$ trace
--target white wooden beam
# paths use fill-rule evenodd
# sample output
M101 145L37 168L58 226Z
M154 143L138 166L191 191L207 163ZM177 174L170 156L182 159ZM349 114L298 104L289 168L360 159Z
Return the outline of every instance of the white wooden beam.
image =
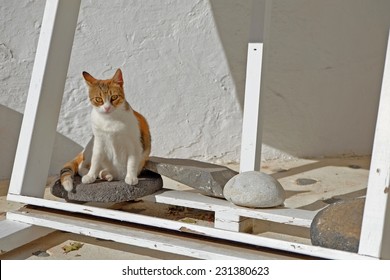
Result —
M9 193L27 195L37 197L43 197L44 189L47 177L53 148L60 109L70 57L79 10L81 0L48 0L46 4L41 29L25 110L10 184Z
M264 42L268 31L270 18L271 0L253 0L252 13L252 20L248 47L245 94L242 132L240 166L240 172L251 171L260 171L262 140L263 106L261 90L262 70L264 63Z
M114 210L106 209L90 206L50 200L39 198L29 197L18 195L11 195L13 200L24 203L27 202L32 205L48 207L48 208L62 210L75 213L80 213L99 217L112 219L149 226L190 233L247 244L296 253L308 255L316 257L334 259L370 259L371 257L364 256L353 253L294 242L287 241L250 234L224 230L176 221L137 214ZM12 220L19 221L43 226L34 219L18 219L22 216L8 212L6 217Z
M243 217L269 221L309 228L314 217L318 211L311 211L300 209L276 208L254 209L237 206L227 201L211 197L205 196L199 193L186 192L169 190L148 196L142 199L145 200L161 203L174 205L209 211L213 211L220 216L232 215L232 220L236 219L238 221L237 217Z
M205 241L201 242L195 238L187 236L180 236L148 229L143 229L128 227L124 225L110 224L106 222L70 217L65 217L61 215L54 215L49 212L39 214L33 213L9 212L7 218L15 219L29 223L33 223L40 226L54 228L58 230L109 240L135 246L192 257L203 259L229 259L233 260L246 259L278 259L278 253L263 252L259 250L251 249L242 249L236 244L226 245L216 242L209 242Z
M367 255L383 259L390 259L390 202L389 198L390 188L390 41L387 47L387 51L379 106L375 134L366 198L362 226L359 249L359 254Z

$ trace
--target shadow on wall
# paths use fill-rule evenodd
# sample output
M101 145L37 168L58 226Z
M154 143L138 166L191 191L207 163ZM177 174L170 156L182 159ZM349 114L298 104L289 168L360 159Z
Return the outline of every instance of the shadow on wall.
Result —
M0 180L9 179L11 175L14 159L18 141L23 115L15 111L0 104L0 176ZM49 173L51 175L59 174L59 172L64 163L70 159L75 155L82 150L82 147L61 134L57 133Z
M251 14L252 0L209 0L211 6L214 19L222 46L223 46L225 54L236 89L237 99L240 105L241 110L243 110L244 100L246 63L247 45L249 34L249 29L251 21Z
M263 78L264 121L263 144L293 156L332 156L344 154L370 154L371 152L379 98L390 19L390 1L380 0L343 0L317 1L296 0L292 1L272 1L271 25L265 47L266 64L263 71L267 73ZM244 81L245 65L247 41L250 22L251 1L217 0L210 0L219 34L237 89L237 97L242 109L244 97Z

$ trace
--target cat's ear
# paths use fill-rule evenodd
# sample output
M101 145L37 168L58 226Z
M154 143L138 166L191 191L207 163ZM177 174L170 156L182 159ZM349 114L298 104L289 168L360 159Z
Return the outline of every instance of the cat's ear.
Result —
M118 69L115 73L112 79L113 81L114 82L118 84L122 87L124 82L123 83L123 78L121 69Z
M88 73L84 71L82 74L86 82L89 86L91 86L97 81L93 76Z

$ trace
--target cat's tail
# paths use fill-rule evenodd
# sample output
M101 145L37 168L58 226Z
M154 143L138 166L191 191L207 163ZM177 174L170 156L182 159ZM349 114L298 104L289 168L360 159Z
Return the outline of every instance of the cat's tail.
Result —
M81 151L75 158L68 162L64 164L63 168L61 169L60 176L61 185L63 186L65 190L69 192L73 189L73 180L75 175L78 174L79 170L79 165L80 167L83 161L83 154Z
M148 123L144 117L139 113L133 110L136 117L138 121L140 129L141 139L140 139L142 146L143 150L141 162L139 168L138 173L140 173L146 164L146 163L149 158L149 157L151 150L151 138L150 131Z
M94 138L92 137L87 145L82 152L79 153L75 158L68 162L64 164L63 168L61 169L60 176L60 180L61 184L67 192L72 191L73 187L74 176L78 174L81 176L83 176L87 174L90 167L91 160L92 156L93 142Z

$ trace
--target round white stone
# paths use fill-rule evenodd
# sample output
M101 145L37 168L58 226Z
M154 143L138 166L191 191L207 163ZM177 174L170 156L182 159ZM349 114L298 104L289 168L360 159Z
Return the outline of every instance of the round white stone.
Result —
M225 185L223 193L226 199L237 205L254 208L261 208L274 207L283 204L285 197L285 191L279 182L271 176L262 172L250 171L248 172L244 172L237 175L230 179Z

